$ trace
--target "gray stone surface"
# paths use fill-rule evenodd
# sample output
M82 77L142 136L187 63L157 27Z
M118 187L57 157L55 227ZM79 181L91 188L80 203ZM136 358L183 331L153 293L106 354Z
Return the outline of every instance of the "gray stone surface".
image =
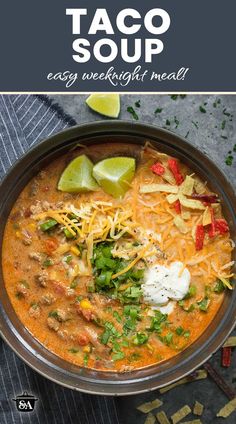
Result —
M167 128L183 136L187 136L187 140L212 158L217 165L223 170L236 188L236 151L233 166L230 167L225 164L225 158L236 143L236 95L224 96L188 95L183 99L179 97L173 101L170 96L164 95L121 95L121 111L119 119L132 120L132 116L127 111L127 106L133 106L138 114L140 122L148 123ZM57 95L53 96L54 101L60 104L66 112L73 116L77 123L81 123L100 120L107 119L89 109L85 102L86 95ZM134 103L140 100L140 108L136 108ZM157 114L154 113L157 108L162 108L162 112ZM200 112L199 107L203 106L207 113ZM221 103L219 102L215 108L213 105L219 98ZM222 130L222 124L225 120L225 129ZM179 121L179 126L174 122L175 118ZM166 125L166 120L170 121L172 125ZM230 114L230 117L224 114Z
M233 153L234 158L232 166L226 166L225 159L236 143L236 125L235 121L236 111L236 96L224 96L188 95L183 99L179 97L175 101L168 95L122 95L120 119L133 119L127 111L127 106L134 106L139 117L139 121L165 127L187 138L187 140L208 155L226 174L236 190L236 152ZM202 402L205 406L202 423L207 424L221 423L236 424L236 412L226 419L216 419L215 414L227 401L226 397L210 378L177 388L164 395L160 396L157 391L137 396L123 397L115 400L122 424L144 423L145 419L144 415L135 409L141 402L152 400L159 396L164 402L164 409L169 416L186 403L193 406L195 400ZM56 102L79 123L105 119L101 116L91 111L85 103L86 95L56 95L51 98ZM211 362L232 386L236 389L236 348L232 356L232 366L228 369L223 369L220 364L220 351L215 354ZM161 108L163 112L155 114L156 108ZM135 107L135 103L140 99L140 108ZM206 109L206 114L200 111L200 106ZM182 421L187 421L195 417L190 416Z

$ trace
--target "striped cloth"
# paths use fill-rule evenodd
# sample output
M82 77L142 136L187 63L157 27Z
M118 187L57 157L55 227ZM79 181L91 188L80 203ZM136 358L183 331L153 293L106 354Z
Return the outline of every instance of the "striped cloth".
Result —
M42 424L65 424L119 424L114 398L87 395L64 388L47 380L25 365L0 338L0 424ZM32 146L38 143L46 137L76 123L72 118L64 114L58 106L54 105L44 96L22 95L0 95L0 178L2 178L11 165L19 158ZM35 412L30 413L20 413L16 410L16 406L12 399L26 391L39 399L36 404Z

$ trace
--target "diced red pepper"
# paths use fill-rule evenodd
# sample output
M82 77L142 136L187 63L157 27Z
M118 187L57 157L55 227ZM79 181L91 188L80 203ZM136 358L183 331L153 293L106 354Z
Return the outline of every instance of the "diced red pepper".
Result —
M201 250L203 248L204 236L205 238L204 226L202 224L198 224L196 228L196 236L195 247L197 251Z
M223 347L222 350L222 366L225 367L229 367L231 364L231 347Z
M171 157L168 161L168 166L171 171L173 174L176 181L177 185L180 185L184 180L184 179L180 171L178 163L176 159L172 158Z
M227 233L229 231L229 227L228 224L225 219L216 219L215 222L215 226L216 232L217 230L220 234L224 234Z
M164 166L160 163L156 162L158 163L153 164L151 167L152 172L153 172L158 175L160 176L164 174L165 170Z
M208 194L210 195L205 194L201 194L193 193L191 196L191 198L200 200L201 201L204 203L208 204L215 203L219 202L219 199L217 195L213 194Z
M210 209L211 217L211 222L210 227L208 233L209 237L212 238L215 236L216 232L215 223L214 212L212 208Z
M179 200L176 200L174 203L174 207L177 214L181 214L181 205Z

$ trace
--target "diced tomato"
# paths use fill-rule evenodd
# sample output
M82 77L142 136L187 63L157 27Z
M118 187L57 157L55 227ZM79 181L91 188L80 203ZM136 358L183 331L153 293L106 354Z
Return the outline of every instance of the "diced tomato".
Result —
M211 238L213 237L218 233L221 235L226 233L229 231L229 227L228 224L225 219L221 218L219 219L215 219L214 216L214 212L212 208L211 207L210 213L211 211L211 219L212 221L209 229L208 232L209 237Z
M95 318L95 316L92 310L90 309L85 309L81 308L79 303L77 304L75 304L76 309L79 315L81 315L86 321L90 321Z
M196 228L196 235L195 246L197 251L201 250L203 248L203 244L205 235L204 228L202 224L198 224Z
M49 238L44 241L45 247L47 253L50 254L58 248L59 244L58 240L54 237L50 237L52 238Z
M210 204L219 202L219 199L217 195L215 194L201 194L193 193L191 196L191 198L200 200L201 201L205 204L208 205Z
M215 226L216 232L217 230L220 234L224 234L227 233L229 231L229 227L228 224L225 219L216 219L215 222Z
M164 174L165 170L164 166L160 163L156 162L158 163L153 164L150 169L156 174L160 176Z
M80 346L84 346L88 345L89 341L89 339L87 335L82 333L80 334L78 334L77 339L77 341Z
M177 185L180 185L184 180L184 178L181 173L179 167L179 165L176 159L172 158L171 157L168 161L168 166L171 171L173 174L176 181Z
M231 364L231 347L223 347L222 350L222 366L225 367L229 367Z
M216 232L215 223L214 212L212 208L210 208L211 218L211 222L210 227L208 233L209 237L212 238L215 236Z
M174 207L177 214L181 214L181 205L179 200L176 200L174 203Z
M65 295L66 288L63 284L62 282L55 280L49 280L49 283L52 285L55 292L56 293L59 295Z

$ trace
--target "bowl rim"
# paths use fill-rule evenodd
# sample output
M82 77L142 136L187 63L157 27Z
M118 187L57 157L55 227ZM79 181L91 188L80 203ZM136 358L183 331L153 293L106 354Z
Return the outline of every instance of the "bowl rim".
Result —
M53 154L59 151L66 143L67 146L76 144L76 139L80 141L89 137L102 137L114 134L120 136L125 135L136 136L143 140L152 138L161 144L168 145L174 150L178 148L182 151L182 155L186 154L185 150L187 150L190 157L196 157L198 161L205 161L209 168L220 176L220 185L227 186L227 200L231 206L233 214L233 204L236 204L236 196L235 191L225 174L218 166L201 151L182 137L168 130L152 125L139 122L127 121L121 120L117 121L109 120L95 121L77 125L66 129L47 138L41 141L37 145L32 147L19 159L10 168L0 184L0 213L3 211L8 198L5 189L15 179L14 174L21 170L30 166L32 156L38 159L47 156L49 151ZM86 383L88 387L83 387L63 381L58 378L57 373L55 377L50 373L48 367L44 365L42 369L23 343L14 332L6 313L3 309L2 303L0 298L0 334L5 341L22 360L32 368L43 376L66 387L90 394L109 395L128 395L146 392L172 383L192 372L209 359L212 355L223 343L235 326L236 320L236 305L228 316L229 322L222 324L221 333L218 332L218 341L214 340L210 337L209 341L206 345L206 352L201 351L199 355L198 359L194 357L192 361L188 358L182 372L177 372L176 377L172 376L171 380L167 382L153 382L151 387L148 383L148 378L143 379L141 384L127 379L125 388L124 386L121 391L116 381L110 381L109 384L103 382L103 388L99 382L94 384L88 381ZM133 384L139 386L134 388ZM129 377L130 373L125 374ZM133 383L129 385L129 381Z

